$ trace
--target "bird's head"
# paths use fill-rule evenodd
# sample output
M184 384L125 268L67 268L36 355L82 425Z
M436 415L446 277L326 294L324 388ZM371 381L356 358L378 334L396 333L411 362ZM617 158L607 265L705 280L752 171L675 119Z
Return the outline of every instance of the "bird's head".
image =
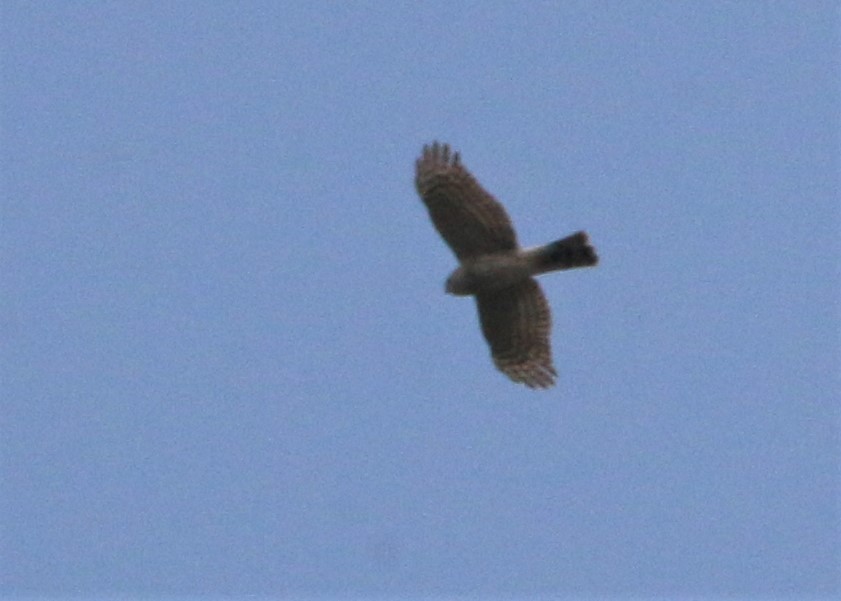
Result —
M466 296L472 294L471 284L470 279L466 271L461 267L459 267L447 278L445 286L445 293L461 296Z

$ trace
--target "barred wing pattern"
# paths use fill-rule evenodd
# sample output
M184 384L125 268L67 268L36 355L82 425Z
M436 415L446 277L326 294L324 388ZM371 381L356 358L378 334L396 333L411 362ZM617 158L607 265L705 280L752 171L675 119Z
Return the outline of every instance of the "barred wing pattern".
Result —
M416 187L437 230L451 248L460 261L491 253L516 249L518 245L512 224L503 206L490 195L462 165L458 152L452 153L448 145L435 144L424 146L422 155L416 162Z
M482 331L491 348L492 357L497 368L513 380L534 388L548 388L554 384L557 373L553 365L550 346L551 316L549 305L538 283L533 279L528 279L517 285L497 291L478 294L476 298Z

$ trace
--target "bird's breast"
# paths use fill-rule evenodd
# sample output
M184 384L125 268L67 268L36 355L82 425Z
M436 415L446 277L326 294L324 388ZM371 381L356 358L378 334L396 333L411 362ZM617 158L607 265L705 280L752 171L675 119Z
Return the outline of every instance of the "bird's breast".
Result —
M464 262L450 277L448 286L452 287L455 294L472 295L504 288L511 286L529 277L530 273L528 264L520 256L513 253L487 255L479 258Z

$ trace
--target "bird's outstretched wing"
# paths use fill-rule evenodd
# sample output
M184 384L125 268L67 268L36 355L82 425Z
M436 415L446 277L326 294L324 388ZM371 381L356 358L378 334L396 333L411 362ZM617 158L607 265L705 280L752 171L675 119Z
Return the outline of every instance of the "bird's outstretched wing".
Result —
M503 206L479 184L461 163L458 152L452 154L448 145L435 143L424 147L422 155L416 162L416 187L428 210L435 227L460 260L464 260L483 255L517 248L516 235L511 222Z
M476 296L481 328L490 348L495 365L511 379L533 388L547 388L553 386L557 373L553 365L550 346L551 314L548 303L538 283L533 279L528 279L519 284L491 292L481 293Z

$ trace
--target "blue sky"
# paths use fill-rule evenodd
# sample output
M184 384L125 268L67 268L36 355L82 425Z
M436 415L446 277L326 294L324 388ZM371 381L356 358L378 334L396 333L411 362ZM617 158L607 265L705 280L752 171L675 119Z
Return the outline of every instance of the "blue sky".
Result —
M829 598L841 592L838 399L841 388L839 162L839 10L832 2L432 2L3 2L2 18L2 217L0 221L2 369L0 537L0 595L267 596L279 598L557 597ZM512 384L493 369L471 300L444 296L442 283L456 262L431 225L413 187L413 163L424 142L451 142L480 181L507 205L523 244L539 244L585 228L603 259L599 267L542 278L554 314L553 347L560 374L557 387L540 393Z

